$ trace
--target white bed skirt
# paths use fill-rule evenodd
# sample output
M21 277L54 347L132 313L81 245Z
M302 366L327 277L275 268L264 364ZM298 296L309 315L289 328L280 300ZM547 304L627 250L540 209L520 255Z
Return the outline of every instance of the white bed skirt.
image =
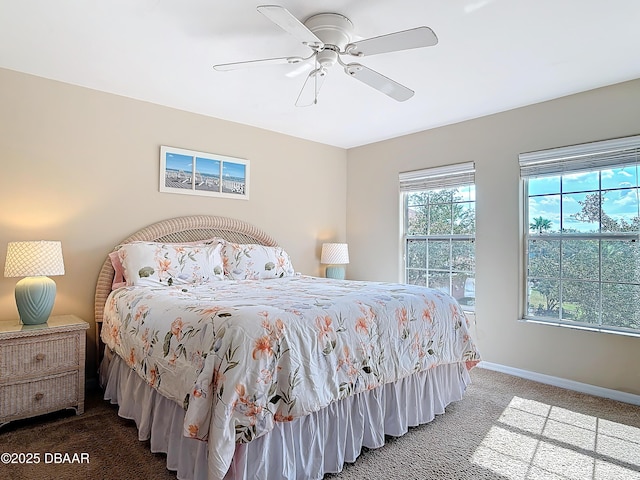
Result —
M448 404L461 399L471 379L463 363L440 366L333 403L320 411L290 422L278 423L273 431L247 444L237 444L234 460L224 480L287 479L321 479L325 473L341 472L344 463L353 463L361 452L362 447L377 448L384 444L385 435L400 436L407 432L408 428L432 421L436 414L442 414ZM118 356L111 357L106 353L100 368L100 382L104 390L104 398L119 406L118 413L121 417L134 420L138 429L138 436L141 441L150 440L151 452L164 452L167 456L167 469L176 472L179 480L208 480L207 443L182 436L184 410L174 402L163 397L150 387Z

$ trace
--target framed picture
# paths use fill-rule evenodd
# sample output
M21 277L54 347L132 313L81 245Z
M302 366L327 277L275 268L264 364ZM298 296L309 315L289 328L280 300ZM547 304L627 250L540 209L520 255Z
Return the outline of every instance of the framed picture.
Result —
M221 197L237 199L249 199L249 160L165 146L161 146L160 153L160 192Z

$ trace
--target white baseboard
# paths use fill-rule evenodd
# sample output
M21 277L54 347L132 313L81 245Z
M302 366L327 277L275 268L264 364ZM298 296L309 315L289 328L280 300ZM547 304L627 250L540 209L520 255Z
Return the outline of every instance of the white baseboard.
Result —
M541 383L600 397L611 399L622 402L640 406L640 395L633 394L574 381L561 378L506 366L485 361L481 361L478 365L479 367L523 378Z

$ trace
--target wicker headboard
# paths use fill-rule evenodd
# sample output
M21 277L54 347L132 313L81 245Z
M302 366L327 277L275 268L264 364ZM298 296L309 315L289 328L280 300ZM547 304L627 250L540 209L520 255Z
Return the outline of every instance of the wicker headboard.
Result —
M255 243L268 246L277 246L277 242L270 236L258 228L248 223L231 218L216 216L187 216L169 219L152 224L142 229L123 240L120 244L136 241L153 241L177 243L210 239L216 237L237 243ZM96 285L95 300L95 318L96 324L101 324L107 297L111 291L114 274L114 270L108 255L100 271Z

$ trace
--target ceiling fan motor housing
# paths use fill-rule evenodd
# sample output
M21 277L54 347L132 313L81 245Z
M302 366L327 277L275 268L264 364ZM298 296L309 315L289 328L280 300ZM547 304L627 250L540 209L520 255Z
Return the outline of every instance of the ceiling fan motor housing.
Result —
M351 21L343 15L332 13L322 13L309 17L303 24L320 39L325 44L324 49L317 53L317 62L325 68L328 68L335 64L338 59L338 52L344 52L345 47L351 42L353 31L353 25Z

